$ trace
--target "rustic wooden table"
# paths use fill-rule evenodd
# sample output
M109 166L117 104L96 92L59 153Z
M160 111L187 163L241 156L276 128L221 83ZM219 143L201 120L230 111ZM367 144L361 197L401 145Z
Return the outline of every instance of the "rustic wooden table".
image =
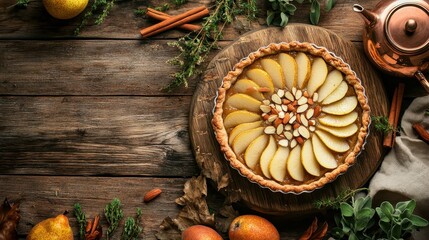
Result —
M65 21L56 20L49 16L40 1L32 1L26 9L7 9L15 0L2 0L0 7L0 200L20 201L21 220L17 230L23 239L34 224L44 219L72 209L75 203L80 203L89 216L101 214L105 205L117 196L122 201L125 216L133 216L137 206L143 209L144 239L154 239L162 219L168 216L175 217L180 209L173 201L181 196L185 180L200 173L191 150L188 130L190 103L199 78L190 81L188 88L180 88L169 94L159 90L171 81L170 74L178 70L165 62L178 54L176 48L168 47L167 43L184 35L184 31L172 30L145 40L141 39L139 30L154 23L134 14L135 8L147 6L157 6L168 1L118 1L103 24L89 26L78 36L73 36L73 31L80 21L80 17ZM362 37L363 21L352 10L353 0L339 1L329 14L323 13L320 26L333 31L362 49ZM237 21L225 29L221 46L226 46L247 31L265 28L264 20L265 10L260 10L260 20L247 25L245 21ZM150 204L143 204L144 192L156 187L163 189L162 195ZM303 5L290 21L296 23L308 23L308 5ZM209 0L189 2L168 12L175 14L199 5L211 5ZM282 239L294 239L301 228L282 231ZM369 8L374 7L378 0L359 1ZM77 235L76 219L70 213L71 225Z

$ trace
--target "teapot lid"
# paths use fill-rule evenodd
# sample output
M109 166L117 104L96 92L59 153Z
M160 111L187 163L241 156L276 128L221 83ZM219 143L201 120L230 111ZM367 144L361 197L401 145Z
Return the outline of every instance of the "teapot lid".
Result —
M386 19L385 31L388 41L399 51L409 54L416 54L426 50L429 46L429 9L427 9L422 5L415 3L409 4L401 4L395 7L388 15Z

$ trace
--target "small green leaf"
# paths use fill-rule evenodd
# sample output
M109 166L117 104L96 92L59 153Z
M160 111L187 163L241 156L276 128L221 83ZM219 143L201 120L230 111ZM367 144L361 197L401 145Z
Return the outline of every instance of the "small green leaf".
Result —
M280 26L283 27L288 23L288 16L284 13L282 11L280 15L281 19Z
M380 230L381 228L384 233L388 233L390 230L391 224L387 222L379 222L379 224Z
M377 206L376 211L380 219L380 221L385 222L390 222L390 218L386 216L386 214L382 211L380 207L378 207Z
M266 19L267 25L271 25L273 21L275 16L275 12L268 10L267 13L267 17Z
M394 209L392 204L390 202L384 201L380 206L382 212L388 217L389 217L394 213Z
M392 234L391 237L399 239L401 236L401 232L402 230L400 225L395 225L392 227L391 234Z
M409 219L412 223L415 226L419 228L425 227L429 224L427 220L417 215L412 214L409 218Z
M310 11L310 20L313 25L317 25L319 23L320 15L320 5L318 1L317 0L313 0L311 4Z
M302 4L304 1L305 0L294 0L300 4Z
M335 5L337 1L338 0L327 0L325 5L325 9L326 11L330 11Z
M352 206L351 206L347 203L343 202L340 204L341 214L344 216L349 217L353 216L353 210Z
M359 240L359 238L352 232L349 236L348 240Z
M285 7L287 12L291 15L295 15L294 14L297 9L297 7L295 5L287 3Z

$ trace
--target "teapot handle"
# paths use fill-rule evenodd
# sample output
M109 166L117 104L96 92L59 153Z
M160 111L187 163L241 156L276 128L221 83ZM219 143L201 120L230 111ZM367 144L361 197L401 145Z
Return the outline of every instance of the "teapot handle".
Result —
M418 71L414 74L415 76L419 81L427 92L429 93L429 82L426 78L424 74L420 71Z

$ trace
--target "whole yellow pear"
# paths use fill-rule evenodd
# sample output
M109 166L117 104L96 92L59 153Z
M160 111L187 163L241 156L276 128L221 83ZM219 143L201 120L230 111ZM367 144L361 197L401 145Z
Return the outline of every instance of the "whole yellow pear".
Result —
M69 223L68 219L63 213L55 217L46 219L40 222L33 227L27 237L27 240L73 240L73 233Z
M88 0L43 0L43 4L50 15L58 19L70 19L77 16L78 15L85 9L88 3Z

